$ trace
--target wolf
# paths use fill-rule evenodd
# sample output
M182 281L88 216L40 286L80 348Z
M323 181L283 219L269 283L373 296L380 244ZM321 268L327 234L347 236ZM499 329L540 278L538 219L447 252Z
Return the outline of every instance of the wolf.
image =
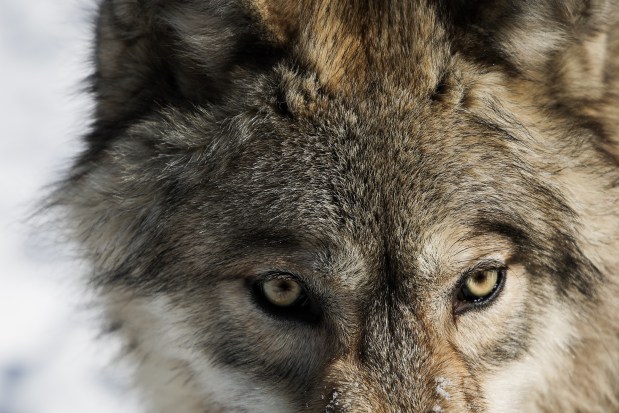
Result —
M96 104L83 149L53 198L90 269L88 279L104 310L106 328L123 338L125 355L133 361L135 382L150 413L232 412L619 413L619 3L615 0L437 0L102 0L97 9L91 92Z

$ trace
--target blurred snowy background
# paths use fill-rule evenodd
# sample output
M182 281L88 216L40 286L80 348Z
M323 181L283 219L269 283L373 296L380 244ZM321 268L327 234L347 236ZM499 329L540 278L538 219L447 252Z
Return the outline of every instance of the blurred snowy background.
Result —
M43 196L45 187L58 179L80 147L79 136L87 124L87 115L91 104L87 96L81 92L83 80L89 71L88 58L94 0L0 0L0 263L0 413L129 413L137 411L137 402L128 390L126 373L112 363L117 344L110 339L98 338L96 313L85 309L88 298L78 280L79 267L68 249L54 244L54 236L40 231L28 219Z

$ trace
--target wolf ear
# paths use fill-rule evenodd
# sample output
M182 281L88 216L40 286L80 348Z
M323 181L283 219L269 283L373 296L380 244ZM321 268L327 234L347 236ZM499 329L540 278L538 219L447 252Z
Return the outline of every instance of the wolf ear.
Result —
M96 30L95 62L96 71L93 77L93 89L97 102L96 117L99 122L117 126L148 112L154 105L185 104L216 101L222 98L243 76L272 64L278 52L263 32L253 12L246 7L242 1L204 0L182 0L176 1L154 0L103 0L100 6Z
M451 13L457 28L457 38L462 39L463 47L472 54L495 63L504 64L510 69L531 79L547 79L550 72L556 77L552 82L561 83L560 87L573 88L564 92L579 95L585 95L602 86L603 70L605 66L606 34L608 28L609 0L476 0L453 0Z

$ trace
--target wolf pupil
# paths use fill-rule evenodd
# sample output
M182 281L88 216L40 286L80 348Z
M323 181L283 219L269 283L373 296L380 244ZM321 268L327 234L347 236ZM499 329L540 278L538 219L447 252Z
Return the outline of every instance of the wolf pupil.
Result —
M475 284L482 285L488 282L488 276L486 272L476 274L473 278L473 281Z

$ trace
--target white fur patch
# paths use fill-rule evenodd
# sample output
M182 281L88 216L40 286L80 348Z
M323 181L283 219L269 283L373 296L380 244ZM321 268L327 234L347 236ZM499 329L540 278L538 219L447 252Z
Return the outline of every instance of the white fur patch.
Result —
M136 351L138 359L136 375L139 387L143 389L153 411L164 413L175 413L181 411L185 413L203 413L204 411L273 413L294 411L292 405L281 392L271 388L267 388L243 374L225 366L217 366L196 346L192 331L186 323L187 317L181 310L172 306L169 300L163 297L149 299L134 299L121 305L123 317L126 321L125 328L128 335L135 338L139 345Z
M517 413L538 411L533 406L539 396L544 394L552 384L554 380L553 374L568 374L570 363L568 349L568 344L572 335L570 320L566 317L567 312L555 307L550 307L546 313L542 316L545 321L541 330L538 334L534 334L537 338L527 356L507 366L503 366L500 370L488 378L483 385L489 413Z

